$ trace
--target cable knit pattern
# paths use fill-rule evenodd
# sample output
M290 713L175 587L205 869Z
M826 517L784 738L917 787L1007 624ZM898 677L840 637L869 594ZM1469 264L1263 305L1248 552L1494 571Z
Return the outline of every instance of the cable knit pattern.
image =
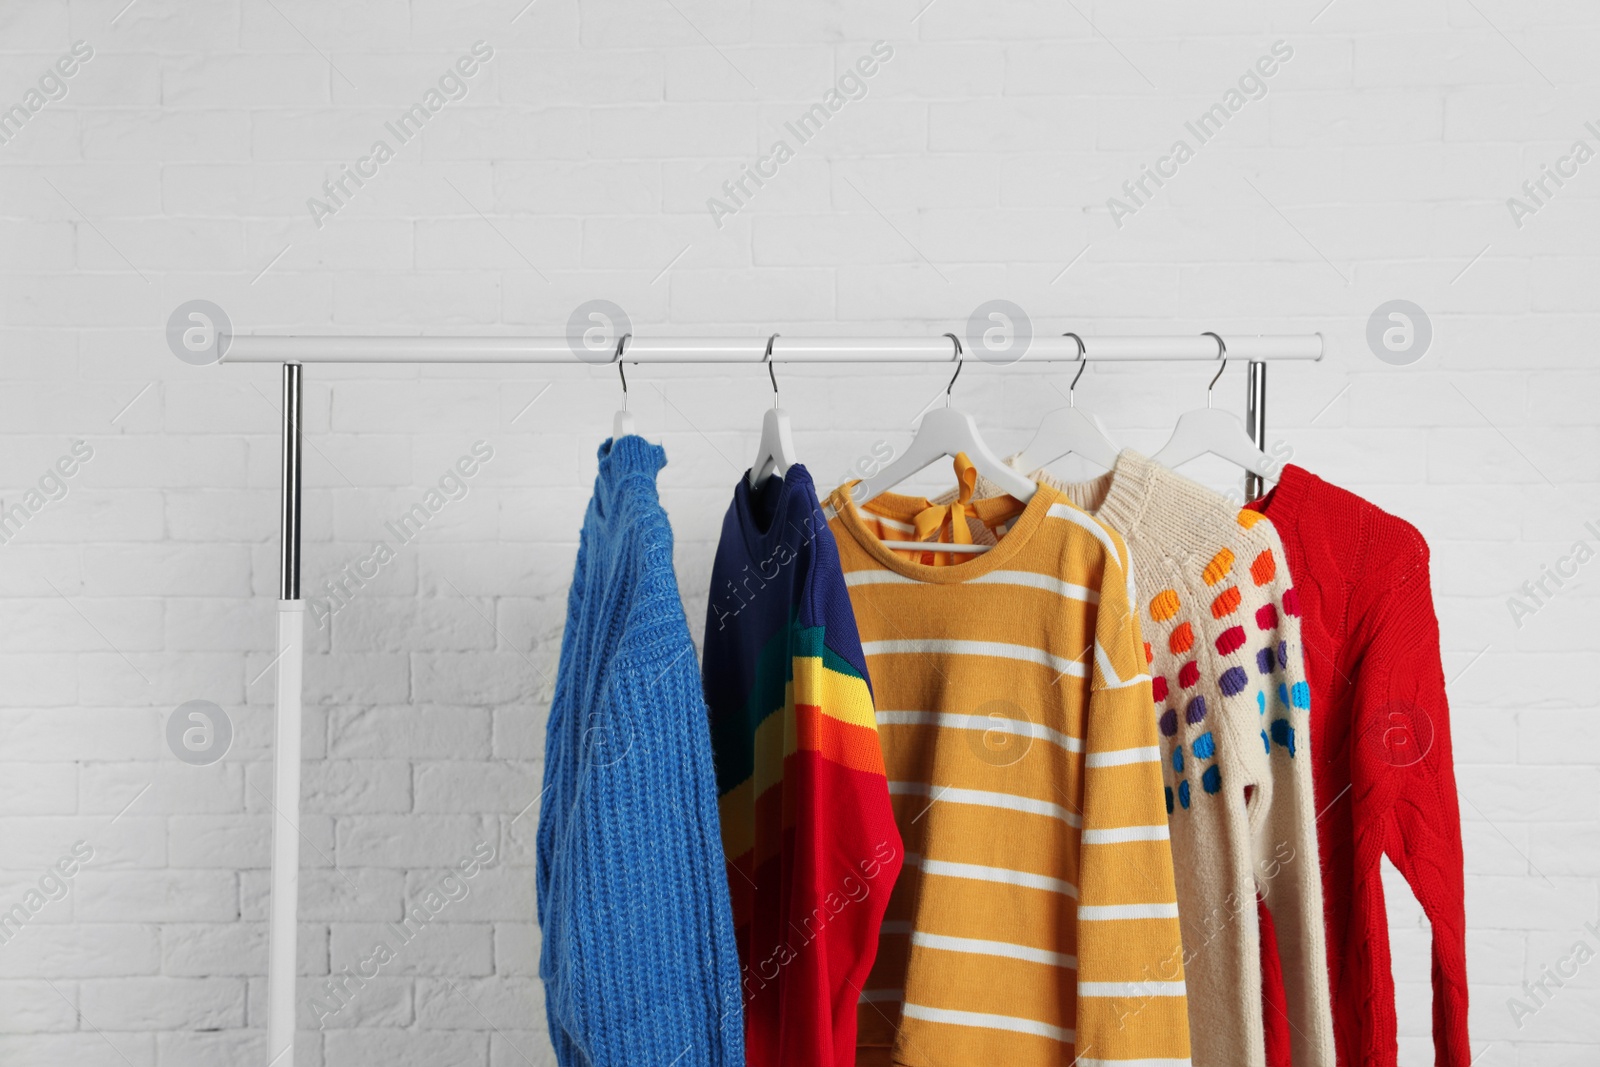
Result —
M1123 451L1113 471L1089 482L1063 485L1041 470L1029 476L1053 487L1122 536L1130 550L1159 728L1188 981L1191 1040L1195 1067L1263 1067L1265 1058L1258 892L1271 915L1281 960L1296 1067L1332 1067L1334 1054L1315 829L1316 814L1308 748L1310 695L1302 660L1298 601L1281 543L1271 524L1201 485L1131 451ZM980 495L995 488L980 482Z
M540 961L550 1036L562 1067L639 1067L670 1064L739 1067L743 1062L739 968L719 831L715 775L699 670L672 566L672 535L654 481L666 458L662 449L634 435L601 446L598 478L582 531L546 740L544 790L537 837L537 895L543 940Z
M1313 707L1312 750L1328 933L1327 940L1339 1062L1346 1067L1397 1067L1396 1013L1380 862L1386 855L1407 880L1432 925L1435 1054L1437 1067L1468 1067L1472 1060L1469 1044L1462 843L1447 701L1430 583L1428 545L1413 526L1291 464L1269 496L1255 504L1278 526L1299 589Z

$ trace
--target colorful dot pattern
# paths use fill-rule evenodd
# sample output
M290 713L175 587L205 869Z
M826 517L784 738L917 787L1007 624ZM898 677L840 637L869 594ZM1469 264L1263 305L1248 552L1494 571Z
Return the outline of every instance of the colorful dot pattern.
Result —
M1219 680L1219 685L1224 695L1231 696L1236 695L1249 686L1249 676L1243 668L1238 666L1230 666L1224 671Z
M1214 618L1220 620L1225 618L1236 610L1241 602L1242 596L1236 586L1230 586L1219 594L1211 604L1211 612Z
M1181 655L1187 652L1193 647L1194 639L1193 629L1190 623L1184 622L1174 628L1169 638L1168 643L1169 650L1176 655Z
M1298 593L1290 586L1278 598L1255 609L1252 618L1232 622L1244 599L1240 586L1247 582L1258 590L1280 576L1280 565L1271 550L1262 550L1245 564L1226 546L1204 561L1194 561L1202 585L1213 592L1209 604L1194 605L1218 622L1231 622L1212 643L1218 660L1217 686L1224 697L1235 697L1252 690L1261 721L1260 738L1268 756L1275 746L1292 758L1297 754L1298 738L1287 713L1309 709L1309 688L1305 682L1277 685L1270 722L1268 693L1254 678L1272 688L1271 677L1290 662L1286 642L1271 643L1282 617L1300 615ZM1216 734L1206 723L1210 709L1202 693L1176 696L1198 687L1202 676L1196 622L1183 617L1186 606L1177 588L1162 588L1146 602L1150 623L1145 649L1147 663L1154 665L1153 647L1164 638L1166 650L1174 657L1197 656L1182 660L1173 679L1152 671L1152 694L1161 735L1172 743L1168 763L1173 779L1164 791L1168 814L1189 809L1195 794L1190 781L1197 780L1204 795L1217 796L1223 787ZM1259 512L1244 510L1237 515L1238 526L1249 530L1264 518ZM1186 753L1181 727L1199 730L1188 742ZM1265 644L1251 634L1267 636Z
M1202 572L1202 579L1207 586L1214 586L1227 576L1233 564L1235 557L1233 552L1227 548L1223 548L1207 563Z
M1295 745L1296 741L1295 732L1291 723L1285 718L1274 719L1271 725L1271 736L1273 741L1287 749L1291 757L1295 755Z
M1252 579L1257 586L1263 585L1270 581L1276 574L1276 564L1274 558L1269 550L1263 550L1252 563L1251 568Z

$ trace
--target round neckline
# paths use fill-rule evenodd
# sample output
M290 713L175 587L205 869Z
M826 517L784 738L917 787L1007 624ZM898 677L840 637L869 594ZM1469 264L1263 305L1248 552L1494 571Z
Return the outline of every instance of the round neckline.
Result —
M741 536L748 552L755 559L773 547L774 538L778 537L782 518L793 496L802 484L811 485L810 474L801 463L791 465L781 478L772 477L759 488L751 488L747 471L741 476L735 488L738 505L736 510ZM775 493L770 509L768 526L762 530L757 524L757 505L759 497L768 492ZM779 486L771 491L767 488L775 479Z
M1297 516L1300 507L1316 480L1316 476L1302 468L1290 463L1284 465L1274 486L1255 501L1251 502L1260 513L1277 523L1282 523L1285 513L1291 518ZM1280 515L1272 515L1275 506Z
M597 451L599 469L603 473L617 466L627 464L648 467L653 474L666 465L665 450L659 445L651 442L636 434L630 434L619 438L608 438L602 442Z
M860 510L850 498L850 492L859 480L853 480L837 488L830 498L836 514L851 538L881 566L905 577L928 584L960 584L1000 569L1024 550L1045 519L1051 506L1063 499L1056 489L1041 483L1023 508L1010 529L990 550L964 562L943 566L935 566L904 559L883 544L883 540L868 529ZM935 505L925 498L885 492L874 499L911 513Z
M1068 500L1096 520L1117 530L1126 537L1138 530L1145 520L1158 470L1154 463L1131 449L1122 449L1111 469L1092 478L1077 482L1057 481L1044 470L1033 476L1037 479L1044 478Z

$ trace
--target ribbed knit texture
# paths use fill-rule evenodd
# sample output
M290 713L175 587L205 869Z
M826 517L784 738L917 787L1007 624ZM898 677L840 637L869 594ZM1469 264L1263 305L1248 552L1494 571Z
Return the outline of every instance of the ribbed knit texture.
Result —
M861 996L860 1063L945 1067L1091 1067L1127 1062L1172 1067L1190 1062L1184 973L1157 733L1124 545L1052 489L1043 486L1025 506L1009 497L937 509L923 499L884 493L857 512L845 487L830 496L831 519L874 684L889 785L907 856L885 920L878 958ZM1009 530L991 552L939 567L932 552L887 550L881 539L906 540L908 531L947 531L969 514Z
M1189 988L1190 1027L1195 1067L1262 1067L1266 1064L1258 892L1273 917L1296 1067L1332 1067L1334 1056L1317 857L1312 772L1308 756L1309 696L1302 659L1298 601L1281 545L1272 525L1201 485L1126 449L1112 471L1090 482L1062 485L1042 471L1029 476L1054 487L1123 537L1130 551L1159 727Z
M715 779L700 675L672 566L672 535L654 485L664 451L635 435L601 446L598 478L582 531L547 731L543 796L537 836L537 894L543 940L540 963L551 1042L562 1067L664 1067L669 1064L738 1067L743 1061L738 961L718 826Z
M1462 846L1449 717L1429 575L1429 548L1415 527L1291 464L1260 506L1280 531L1301 598L1312 704L1312 748L1328 937L1339 1063L1345 1067L1395 1067L1398 1056L1394 994L1380 862L1386 855L1408 882L1432 925L1435 1060L1438 1067L1468 1067L1472 1059L1469 1046Z
M1292 1034L1289 1018L1281 955L1271 914L1264 901L1257 897L1257 911L1261 934L1262 1004L1266 1061L1267 1067L1293 1067L1292 1050Z
M743 975L747 1063L754 1067L852 1067L856 1058L856 997L876 956L881 922L904 855L891 809L870 684L836 545L805 467L797 464L752 491L745 476L738 480L714 560L704 643L704 678L718 778L722 833Z

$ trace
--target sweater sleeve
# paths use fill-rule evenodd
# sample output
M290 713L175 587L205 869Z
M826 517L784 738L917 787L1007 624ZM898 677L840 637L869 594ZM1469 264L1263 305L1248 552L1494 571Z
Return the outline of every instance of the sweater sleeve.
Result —
M722 858L707 716L693 647L679 607L670 640L619 652L604 697L583 729L583 760L575 803L588 808L588 838L564 843L567 875L579 881L582 898L591 901L598 920L570 933L568 967L588 972L563 1013L584 1020L576 1035L608 1035L608 1049L585 1048L585 1062L623 1064L656 1062L666 1049L688 1049L683 1061L730 1067L744 1062L740 967ZM621 961L626 961L626 974L612 969Z
M1128 1060L1169 1063L1187 1062L1190 1052L1182 945L1153 704L1138 620L1130 608L1131 564L1108 559L1099 594L1090 696L1085 729L1077 940L1076 1063L1095 1064ZM1117 539L1123 562L1129 560L1126 547Z
M1379 857L1386 854L1411 887L1431 923L1436 1063L1441 1067L1468 1067L1472 1059L1468 1042L1463 859L1459 811L1438 627L1433 605L1426 545L1412 532L1418 544L1414 562L1390 587L1363 629L1366 640L1356 680L1351 762L1357 872L1365 876L1355 898L1357 930L1382 958L1372 962L1387 974L1389 965ZM1370 1008L1386 1016L1371 1034L1391 1046L1396 1029L1393 1005L1384 998Z
M1317 857L1316 808L1310 751L1310 691L1304 665L1299 604L1279 537L1269 520L1253 524L1254 539L1263 546L1250 565L1250 577L1268 597L1251 624L1266 639L1255 653L1254 669L1263 677L1260 750L1266 754L1271 778L1270 807L1251 823L1255 831L1255 877L1278 942L1294 1065L1298 1067L1333 1067L1335 1056L1321 877Z
M856 1061L858 998L875 961L881 922L903 860L903 847L891 807L871 688L855 620L830 531L820 524L792 645L791 688L796 748L785 769L785 804L797 807L786 927L815 936L798 950L800 957L786 965L790 993L780 1039L781 1063L849 1067Z
M1255 683L1261 637L1256 631L1266 595L1250 578L1248 538L1217 554L1201 569L1193 557L1172 576L1198 608L1193 616L1203 624L1191 653L1200 671L1179 678L1181 716L1173 752L1177 783L1173 850L1180 871L1180 903L1190 996L1209 1025L1191 1033L1196 1063L1211 1067L1264 1067L1265 1053L1257 902L1262 844L1278 793L1263 741L1262 694Z

